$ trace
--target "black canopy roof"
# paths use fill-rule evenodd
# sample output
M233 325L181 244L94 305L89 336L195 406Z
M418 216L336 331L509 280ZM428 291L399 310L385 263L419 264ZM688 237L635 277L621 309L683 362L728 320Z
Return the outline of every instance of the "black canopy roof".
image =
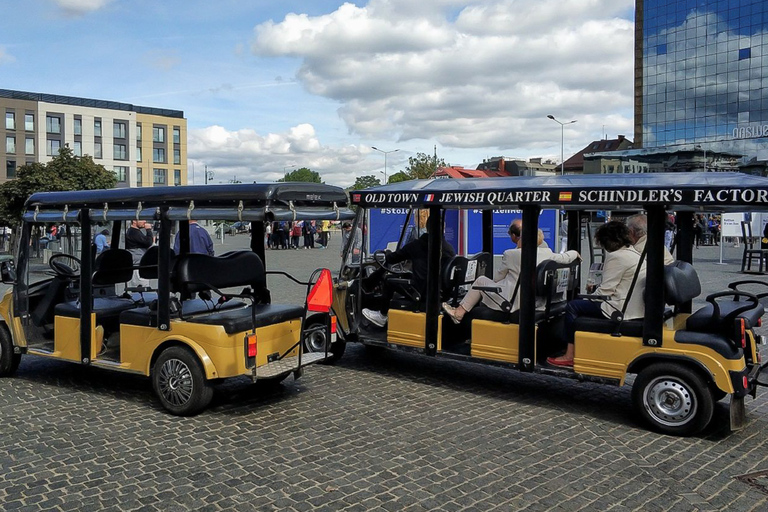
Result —
M415 180L402 182L351 192L351 204L367 207L425 207L439 205L450 208L486 208L509 207L528 204L537 204L545 208L584 209L607 209L642 208L647 205L663 205L674 210L743 211L768 209L768 178L736 173L665 173L598 175L574 175L543 177L515 177Z
M183 218L253 220L334 219L352 218L355 214L346 208L348 200L345 191L338 187L323 184L299 182L279 183L160 187L35 193L27 199L25 219L45 221L58 220L75 220L78 210L85 208L97 212L105 221L129 217L156 218L158 208L169 207L168 216L173 220L179 220Z

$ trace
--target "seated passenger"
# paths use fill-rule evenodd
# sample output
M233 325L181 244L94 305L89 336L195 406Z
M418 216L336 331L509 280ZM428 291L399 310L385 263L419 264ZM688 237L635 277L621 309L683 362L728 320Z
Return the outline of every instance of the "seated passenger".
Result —
M564 355L557 357L547 357L547 363L561 367L572 367L574 356L574 324L577 318L583 316L608 319L616 312L624 312L623 316L626 320L642 318L644 314L645 263L644 261L625 311L625 303L641 256L633 246L627 226L619 221L611 221L599 227L595 234L595 242L607 251L603 267L602 282L594 293L599 296L607 296L607 300L578 299L567 303L565 317L565 334L568 345Z
M643 214L636 214L626 218L626 224L628 228L631 242L634 248L638 253L642 253L645 247L647 240L647 216ZM665 245L664 250L664 265L669 265L675 262L674 258Z
M466 313L471 311L480 301L486 306L497 311L501 311L501 302L511 300L520 272L522 251L519 224L514 222L510 225L509 232L512 241L517 243L517 248L507 250L503 253L501 266L497 271L493 280L484 276L478 277L474 282L470 290L463 299L458 307L454 308L447 303L443 303L443 309L446 313L456 324L460 323ZM570 263L580 257L577 251L569 251L559 254L554 253L544 241L543 231L539 229L537 235L537 264L547 260L553 260L559 263ZM500 293L488 292L475 289L475 287L496 287L501 289ZM519 310L519 299L520 295L519 290L511 307L510 313ZM537 299L537 308L544 306L544 301Z
M404 245L395 252L386 251L386 264L395 264L410 260L412 277L411 286L424 298L426 291L428 260L428 234L426 230L426 223L428 216L428 210L421 210L419 218L419 225L425 230L420 237ZM384 327L388 321L388 311L391 300L396 290L384 280L382 284L382 305L381 312L365 308L362 311L363 316L377 326ZM442 258L455 257L455 251L443 238L442 243ZM378 282L383 276L383 271L378 271L365 279Z

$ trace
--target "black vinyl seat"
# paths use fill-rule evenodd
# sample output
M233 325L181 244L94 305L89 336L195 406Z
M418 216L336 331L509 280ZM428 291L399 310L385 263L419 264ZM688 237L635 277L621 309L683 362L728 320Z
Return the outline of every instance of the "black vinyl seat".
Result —
M257 304L244 308L219 311L197 315L187 318L188 322L202 324L222 326L227 334L233 334L250 330L252 328L257 328L302 318L304 314L304 308L301 306L287 305ZM252 306L256 312L252 315L251 310Z
M187 322L211 325L221 325L228 334L246 331L255 328L303 318L305 312L302 306L270 304L270 295L266 285L266 274L263 263L257 254L248 250L228 252L219 256L191 253L178 256L172 274L171 287L173 291L181 293L182 297L201 292L246 286L250 288L254 303L250 307L239 301L229 301L211 311L208 303L199 299L189 299L181 302L181 318ZM136 325L152 325L154 314L147 307L121 315L121 320Z
M96 318L97 322L107 318L115 317L122 312L136 307L136 303L131 299L120 297L99 297L94 299L92 312L96 314ZM57 304L54 309L54 315L72 318L80 318L81 305L79 301L71 301Z
M174 316L189 322L210 325L221 325L227 334L232 334L252 329L252 319L251 307L239 300L231 300L220 305L200 299L192 299L182 302L181 315L177 312ZM304 311L302 306L258 304L255 307L255 327L261 327L303 317ZM154 308L148 306L124 311L120 315L120 324L157 328L157 314Z

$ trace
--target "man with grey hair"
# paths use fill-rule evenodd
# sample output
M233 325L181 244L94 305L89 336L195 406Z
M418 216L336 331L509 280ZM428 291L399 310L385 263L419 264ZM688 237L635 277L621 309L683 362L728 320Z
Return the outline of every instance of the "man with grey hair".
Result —
M645 247L647 240L647 216L644 214L636 214L626 218L626 223L633 246L639 253L642 253ZM674 258L666 247L664 247L664 265L668 265L674 263Z

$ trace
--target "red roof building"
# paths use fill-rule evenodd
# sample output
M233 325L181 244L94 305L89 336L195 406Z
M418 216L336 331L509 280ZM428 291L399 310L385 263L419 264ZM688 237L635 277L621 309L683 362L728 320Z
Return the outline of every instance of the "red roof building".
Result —
M584 172L584 155L591 153L600 153L630 149L633 147L633 142L622 135L618 135L618 139L603 139L592 142L583 149L566 160L564 164L564 174L580 174Z

